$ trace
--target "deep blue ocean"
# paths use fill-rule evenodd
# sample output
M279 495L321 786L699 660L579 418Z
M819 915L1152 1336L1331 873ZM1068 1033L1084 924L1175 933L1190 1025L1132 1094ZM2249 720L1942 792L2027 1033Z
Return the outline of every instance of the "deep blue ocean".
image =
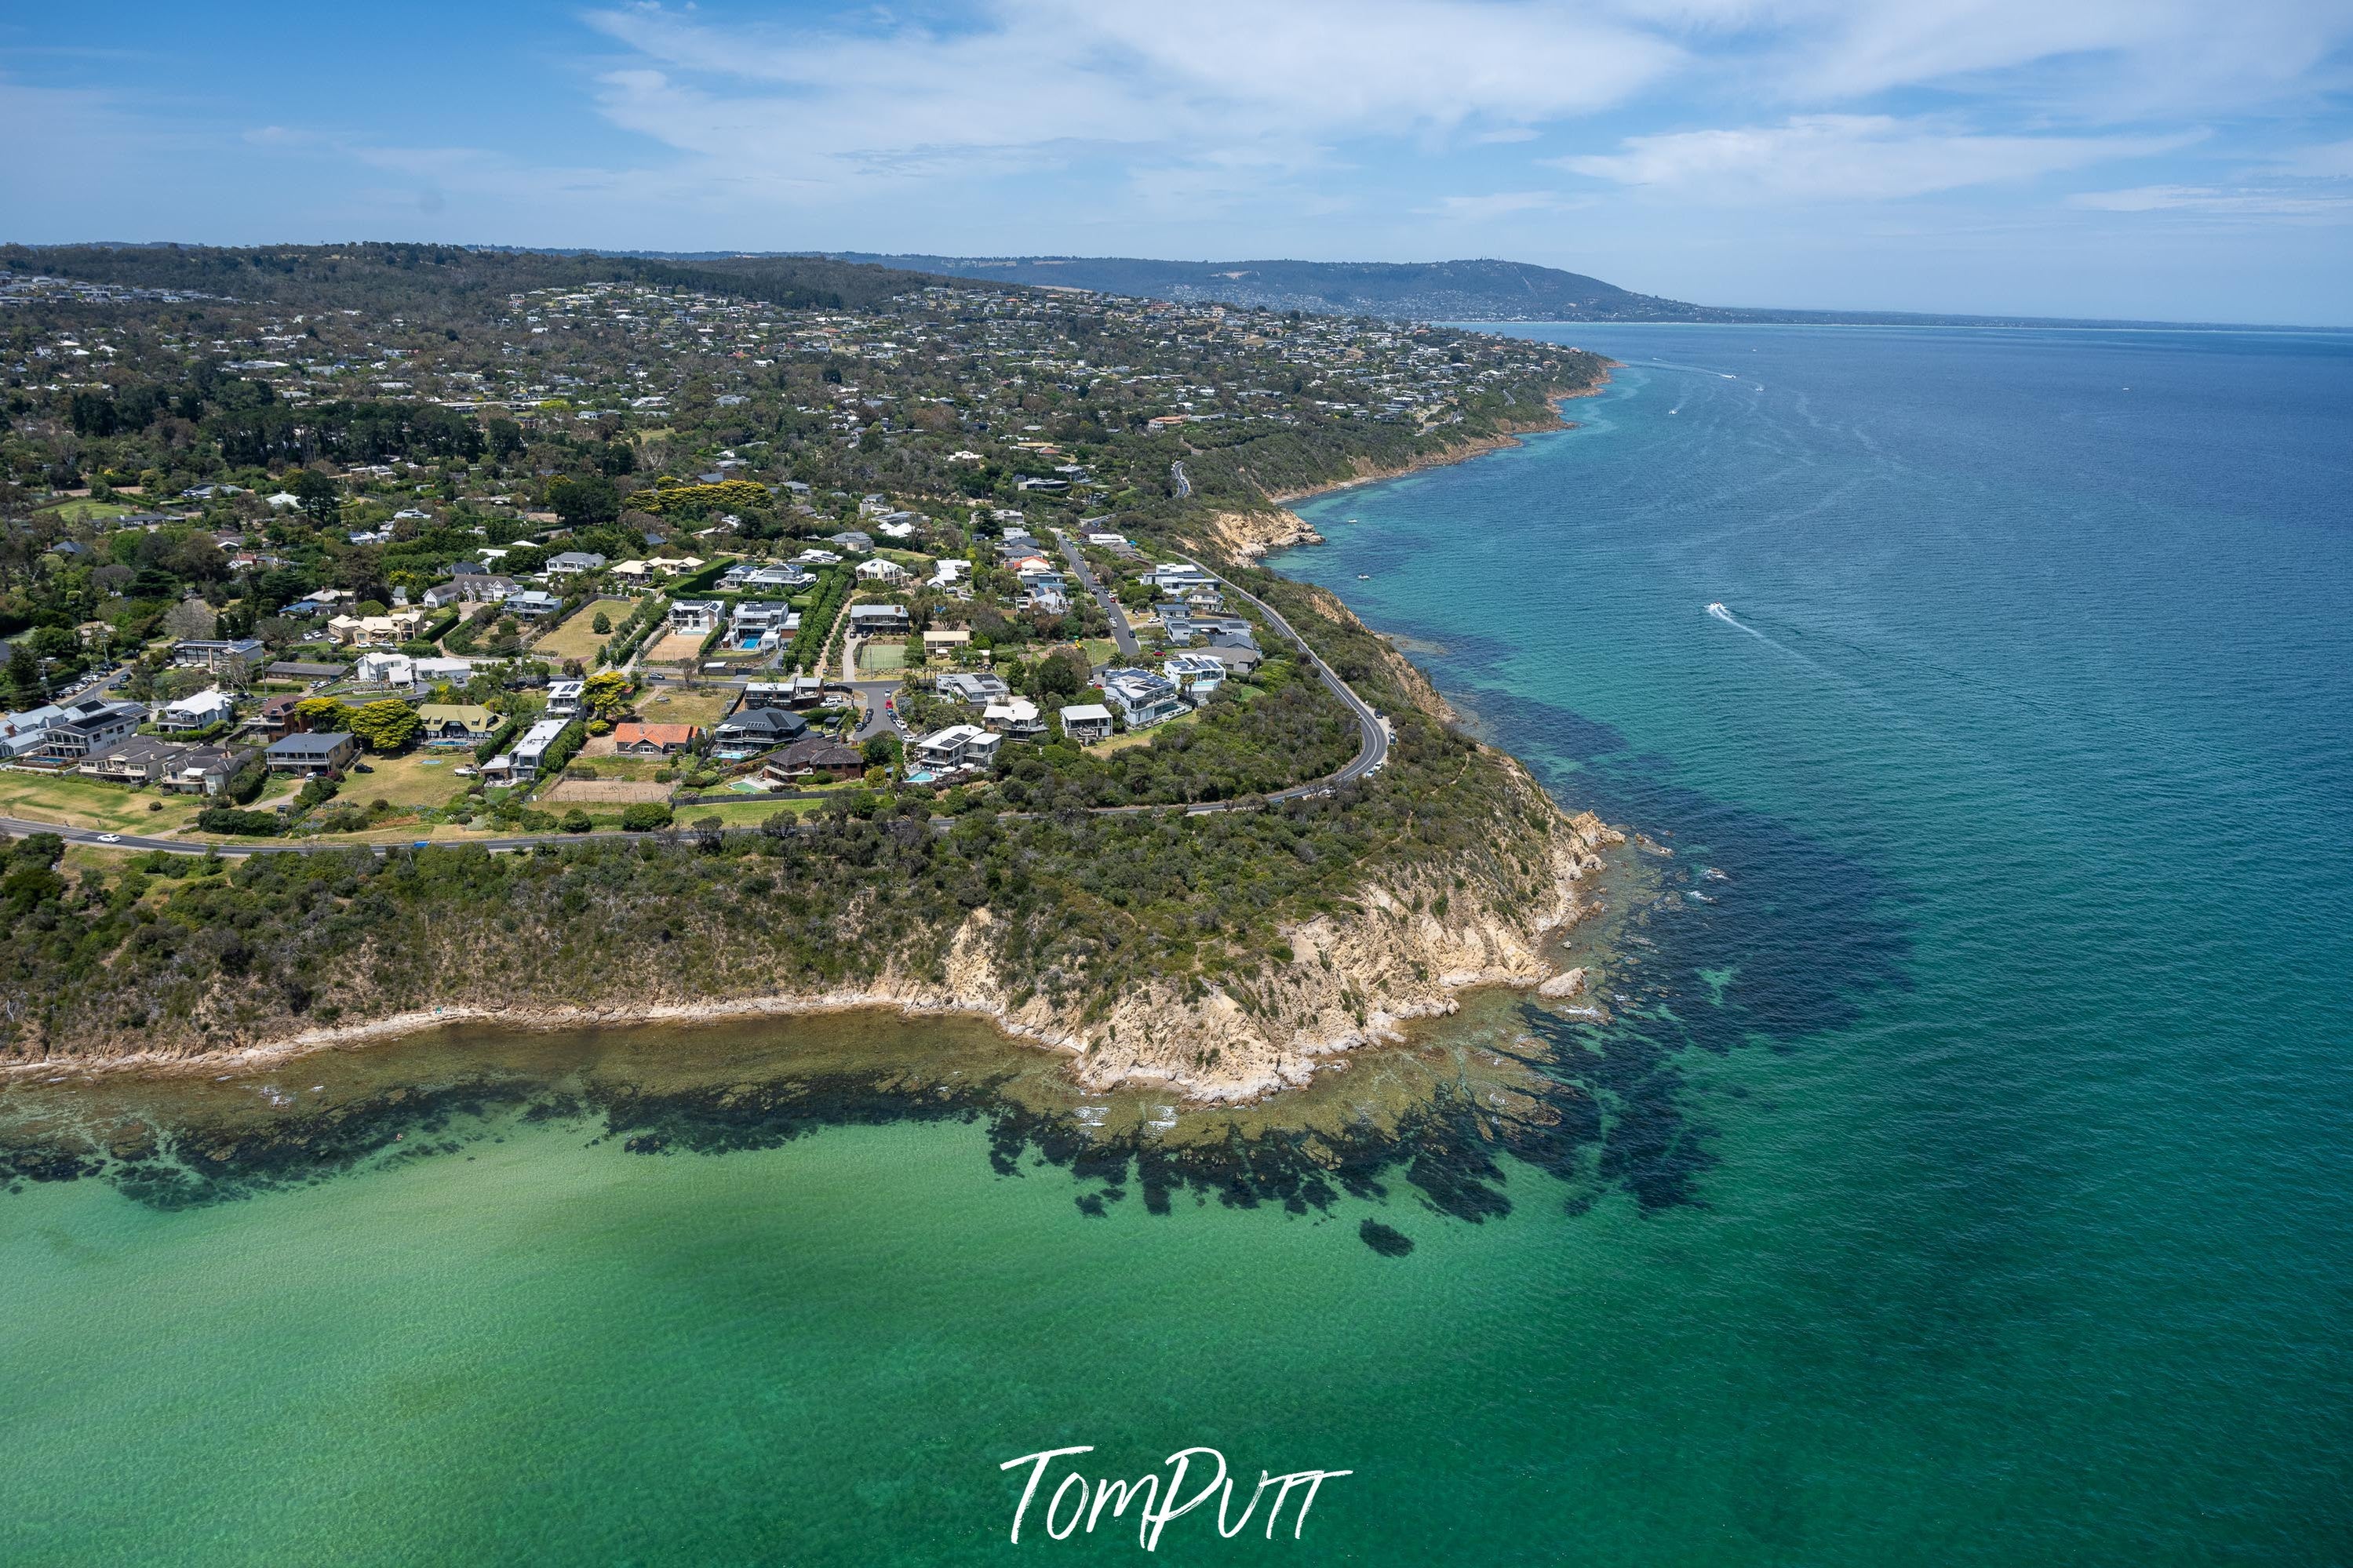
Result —
M1447 694L1563 798L1661 837L1707 903L1659 928L1651 1001L1627 1020L1674 1044L1684 1112L1704 1128L1662 1196L1697 1206L1689 1303L1661 1300L1683 1354L1714 1359L1767 1463L1788 1467L1793 1545L1834 1517L1924 1531L1880 1560L2345 1562L2353 1549L2353 336L2278 333L1579 326L1517 329L1622 360L1606 393L1565 405L1578 426L1476 461L1328 496L1300 508L1331 540L1274 563L1339 591L1375 628L1406 637ZM1848 1556L1818 1534L1788 1561Z

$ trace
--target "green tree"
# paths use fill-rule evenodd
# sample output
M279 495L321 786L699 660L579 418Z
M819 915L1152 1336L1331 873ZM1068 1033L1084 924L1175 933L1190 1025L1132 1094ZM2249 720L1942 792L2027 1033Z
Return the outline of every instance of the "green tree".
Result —
M561 820L562 831L572 834L585 834L592 829L592 820L582 808L575 806L566 812Z
M332 697L307 698L294 705L293 714L309 731L323 732L349 731L353 710L338 699Z
M607 612L600 609L595 613L592 621L592 631L598 636L607 636L612 632L613 624Z
M413 740L421 723L414 708L396 699L384 699L365 704L353 712L349 721L350 730L373 752L389 753L401 750Z
M584 683L581 699L586 710L595 718L609 721L627 710L631 694L629 678L621 672L607 670L588 677Z
M638 802L626 806L620 823L624 830L633 832L648 832L668 826L672 818L672 809L668 804L659 802Z
M296 497L301 510L318 527L328 527L336 521L340 512L340 489L334 481L326 475L306 468L295 471L288 487L289 491Z
M1081 656L1066 648L1050 656L1039 666L1036 679L1037 691L1042 696L1067 698L1076 695L1086 687L1091 671Z
M549 488L550 504L567 525L577 528L608 523L617 519L620 511L620 494L612 479L599 473L584 478L557 478Z

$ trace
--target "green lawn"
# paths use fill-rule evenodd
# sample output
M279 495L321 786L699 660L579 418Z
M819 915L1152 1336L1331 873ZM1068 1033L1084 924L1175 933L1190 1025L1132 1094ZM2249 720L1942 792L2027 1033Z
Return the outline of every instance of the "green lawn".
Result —
M367 756L361 761L375 771L369 774L349 773L337 798L364 806L382 798L397 810L443 806L470 782L454 774L457 766L472 764L472 754L462 747L438 751L418 750L396 757Z
M108 520L131 515L134 508L118 503L94 500L88 498L74 498L44 510L42 515L57 517L74 523Z
M14 770L0 771L0 815L72 826L153 835L186 826L202 807L202 798L166 794L152 788L137 790L75 774L54 775Z
M605 613L613 627L619 628L636 606L628 600L600 598L586 605L532 646L533 655L554 661L575 658L591 662L599 649L611 640L613 634L597 635L593 628L596 615Z
M636 713L647 723L687 723L710 728L724 716L733 703L737 694L731 689L707 689L699 692L670 686L643 689L637 698Z

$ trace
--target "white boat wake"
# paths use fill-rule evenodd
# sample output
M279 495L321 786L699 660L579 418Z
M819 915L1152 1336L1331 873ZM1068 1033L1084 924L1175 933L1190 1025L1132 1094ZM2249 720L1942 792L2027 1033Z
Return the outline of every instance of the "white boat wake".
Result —
M1724 623L1778 647L1772 639L1760 631L1736 619L1723 602L1711 602L1706 606L1706 613L1711 616Z

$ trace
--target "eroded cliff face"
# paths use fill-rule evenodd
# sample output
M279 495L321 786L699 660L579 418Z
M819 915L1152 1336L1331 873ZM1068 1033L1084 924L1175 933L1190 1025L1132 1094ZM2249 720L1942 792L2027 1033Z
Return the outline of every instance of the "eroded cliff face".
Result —
M1235 560L1253 562L1270 552L1296 545L1324 543L1324 537L1294 512L1280 508L1256 510L1219 512L1210 519L1209 527L1213 543Z
M828 934L846 961L833 984L782 983L771 958L732 937L723 912L686 900L666 913L661 946L611 951L592 986L550 981L546 932L485 910L452 915L389 946L370 942L306 982L336 1005L305 1009L280 989L222 983L181 988L132 1030L111 1026L108 1013L88 1010L32 1041L36 1059L191 1064L298 1052L471 1019L530 1027L790 1014L861 1005L985 1015L1016 1036L1068 1054L1072 1077L1090 1089L1151 1081L1194 1100L1246 1101L1299 1084L1349 1048L1395 1035L1404 1020L1452 1012L1466 987L1499 984L1566 997L1582 987L1583 971L1563 966L1556 940L1593 908L1606 852L1626 837L1591 815L1565 813L1514 758L1481 746L1463 752L1463 767L1497 770L1476 832L1447 840L1471 848L1383 860L1324 912L1282 926L1272 950L1226 953L1206 969L1143 981L1116 994L1056 998L1019 960L1017 935L986 903L960 914L952 902L902 946L877 951L872 909L847 908ZM1388 644L1373 645L1410 704L1441 721L1451 715L1422 673ZM1319 609L1348 624L1355 619L1335 596L1310 589ZM672 955L691 949L704 955L690 983Z

